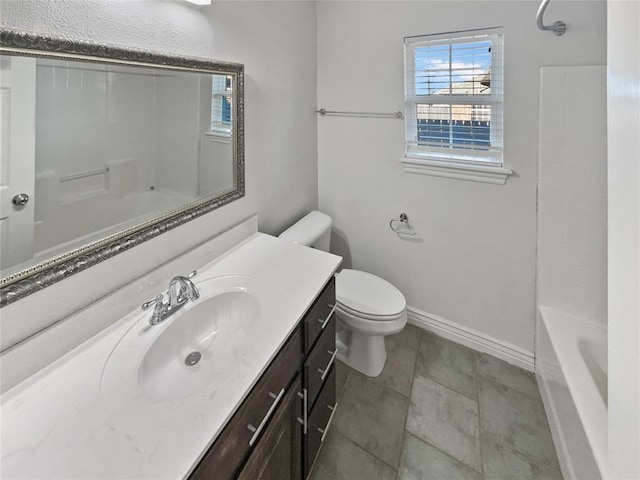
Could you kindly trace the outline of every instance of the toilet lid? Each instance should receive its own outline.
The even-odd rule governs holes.
[[[356,270],[344,269],[336,277],[336,298],[339,303],[352,310],[368,315],[391,316],[399,314],[406,308],[406,300],[402,293],[390,283],[372,274]]]

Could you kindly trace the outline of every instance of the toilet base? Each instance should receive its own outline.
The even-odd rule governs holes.
[[[366,335],[359,332],[350,332],[338,326],[336,345],[338,351],[337,358],[351,368],[360,372],[369,377],[376,377],[382,373],[387,357],[384,336],[374,335]]]

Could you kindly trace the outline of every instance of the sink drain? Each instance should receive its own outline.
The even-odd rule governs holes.
[[[196,351],[193,352],[186,356],[185,360],[185,364],[188,366],[193,366],[197,364],[200,361],[201,357],[201,353]]]

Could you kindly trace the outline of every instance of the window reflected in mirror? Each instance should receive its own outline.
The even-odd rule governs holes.
[[[232,77],[229,75],[212,75],[212,92],[211,115],[211,133],[223,136],[230,137],[232,126]]]

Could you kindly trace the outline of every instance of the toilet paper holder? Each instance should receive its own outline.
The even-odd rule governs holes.
[[[412,228],[409,224],[409,220],[406,213],[401,213],[399,219],[391,219],[389,223],[390,229],[397,234],[406,235],[416,235],[416,231],[412,231],[411,232]],[[394,225],[397,221],[401,224],[405,224],[408,230],[409,231],[398,230]]]

